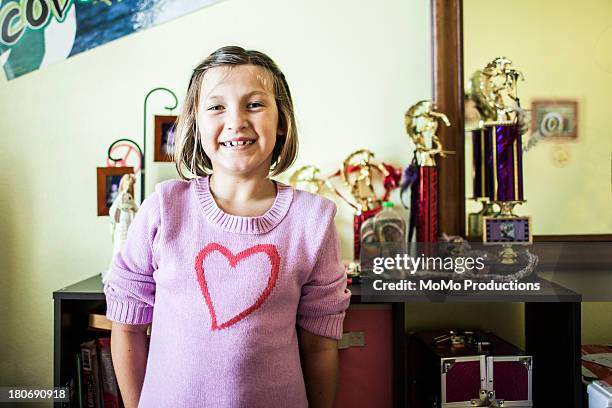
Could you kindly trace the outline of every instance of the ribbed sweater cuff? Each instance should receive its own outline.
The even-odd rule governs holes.
[[[146,324],[151,323],[153,314],[153,307],[146,305],[134,304],[136,303],[122,302],[107,298],[107,311],[106,316],[109,320],[125,324]]]
[[[304,329],[314,334],[335,339],[337,340],[341,339],[343,331],[343,323],[345,315],[345,311],[336,315],[316,316],[312,317],[306,316],[298,316],[297,321],[298,325]]]

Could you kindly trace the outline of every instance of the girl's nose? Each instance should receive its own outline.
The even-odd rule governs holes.
[[[238,131],[247,127],[248,123],[244,114],[240,109],[230,110],[226,116],[226,129],[234,131]]]

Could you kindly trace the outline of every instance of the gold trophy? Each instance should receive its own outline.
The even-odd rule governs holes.
[[[401,175],[401,170],[385,163],[379,163],[375,162],[373,153],[367,149],[361,149],[352,153],[344,160],[341,168],[327,179],[326,185],[355,210],[354,221],[354,258],[358,259],[360,251],[360,230],[364,221],[378,213],[381,209],[382,201],[387,200],[392,190],[398,186]],[[330,182],[333,177],[339,177],[350,193],[352,199],[347,198]],[[385,193],[380,198],[380,193],[376,191],[375,184],[382,184]]]
[[[320,171],[317,167],[310,165],[306,165],[295,171],[291,176],[289,182],[294,188],[310,192],[316,194],[320,193],[321,189],[325,185],[325,181],[320,176]]]
[[[531,243],[531,217],[519,217],[512,213],[516,204],[523,203],[522,134],[525,130],[517,90],[517,82],[523,79],[523,74],[512,66],[512,61],[504,57],[497,57],[481,71],[477,71],[472,77],[471,96],[475,102],[482,118],[481,127],[472,131],[474,151],[474,198],[483,202],[483,209],[479,214],[482,218],[483,242],[488,243],[503,243],[505,248],[500,252],[501,263],[513,263],[516,255],[511,248],[510,243]],[[496,203],[500,208],[499,214],[490,215],[490,203]]]
[[[471,78],[471,93],[475,101],[483,119],[486,124],[506,124],[511,125],[515,124],[518,118],[519,99],[517,95],[517,84],[519,80],[524,80],[523,74],[512,66],[512,61],[505,57],[497,57],[491,62],[481,71],[476,71]]]
[[[350,190],[352,196],[356,202],[358,210],[362,212],[379,208],[382,201],[377,198],[373,185],[374,171],[379,171],[384,175],[388,175],[387,169],[373,162],[374,154],[365,148],[352,153],[344,160],[343,165],[340,171],[340,175],[343,182]]]
[[[419,159],[419,166],[435,166],[434,156],[439,153],[441,157],[445,157],[445,153],[450,153],[443,150],[439,139],[436,134],[440,119],[447,127],[451,125],[446,115],[435,111],[437,109],[434,101],[422,100],[410,107],[405,114],[405,123],[406,131],[414,143]]]
[[[438,210],[437,187],[437,169],[435,161],[435,154],[443,157],[450,152],[444,151],[436,133],[440,120],[447,126],[451,126],[447,116],[442,113],[436,112],[436,104],[432,101],[422,100],[410,107],[405,114],[405,124],[407,133],[415,145],[416,162],[411,165],[419,168],[409,172],[413,177],[407,182],[412,185],[412,201],[410,217],[410,239],[415,226],[417,233],[417,242],[437,242],[438,236]]]

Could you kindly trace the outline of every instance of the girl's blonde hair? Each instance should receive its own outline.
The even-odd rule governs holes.
[[[237,46],[228,46],[217,49],[195,68],[191,77],[181,112],[177,122],[174,162],[181,179],[190,179],[185,173],[185,169],[195,176],[203,176],[212,173],[212,165],[210,159],[204,151],[198,137],[197,113],[203,78],[206,72],[212,68],[222,66],[233,66],[249,64],[263,68],[273,78],[273,88],[279,115],[278,130],[283,133],[278,135],[272,155],[270,175],[275,176],[288,169],[294,162],[297,154],[298,138],[292,100],[289,87],[283,74],[271,58],[263,53],[252,50],[246,50]]]

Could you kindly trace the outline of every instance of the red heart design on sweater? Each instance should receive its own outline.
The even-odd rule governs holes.
[[[196,257],[195,266],[197,277],[202,293],[211,316],[212,323],[211,328],[215,330],[226,328],[238,322],[259,308],[269,296],[276,283],[280,265],[280,257],[275,246],[270,244],[262,244],[253,246],[242,251],[235,255],[226,247],[217,243],[211,243],[202,249]],[[230,268],[235,268],[238,263],[246,258],[258,253],[266,254],[270,262],[271,267],[269,277],[266,286],[252,304],[247,307],[233,316],[228,320],[219,324],[217,320],[218,313],[210,293],[205,271],[204,268],[204,259],[215,251],[221,253],[229,262]]]

